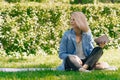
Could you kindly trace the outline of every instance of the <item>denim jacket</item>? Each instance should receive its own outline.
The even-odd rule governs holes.
[[[72,29],[69,30],[64,33],[64,34],[60,43],[59,52],[59,56],[61,60],[62,58],[63,62],[57,69],[58,70],[64,70],[64,61],[68,55],[76,55],[76,38],[75,31]],[[82,35],[82,43],[83,51],[86,57],[89,56],[94,47],[93,44],[94,41],[93,38],[91,31],[90,30],[87,32],[83,32]]]

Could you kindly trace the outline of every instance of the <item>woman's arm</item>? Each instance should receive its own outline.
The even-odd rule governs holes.
[[[84,42],[83,46],[84,54],[85,52],[86,56],[90,55],[90,54],[94,48],[94,41],[93,36],[90,29],[88,32],[83,32],[83,44]]]
[[[59,56],[61,59],[65,59],[69,54],[67,52],[67,41],[68,41],[66,33],[65,33],[62,38],[60,43],[59,52]]]

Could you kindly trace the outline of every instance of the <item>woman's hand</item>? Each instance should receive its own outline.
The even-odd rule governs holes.
[[[101,42],[100,44],[99,42],[99,47],[103,48],[106,44],[106,42]]]

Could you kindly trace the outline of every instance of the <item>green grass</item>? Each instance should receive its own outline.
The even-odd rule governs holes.
[[[120,54],[120,50],[116,50],[110,49],[112,50],[106,50],[105,49],[104,54],[100,60],[101,61],[99,62],[104,61],[108,62],[111,65],[117,66],[119,69],[116,71],[107,71],[97,70],[90,72],[92,73],[77,72],[69,71],[71,72],[59,71],[48,71],[50,70],[42,71],[34,71],[18,72],[0,72],[0,80],[120,80],[120,58],[119,60]],[[0,57],[0,67],[15,67],[13,68],[17,67],[21,68],[26,67],[45,67],[45,68],[49,67],[53,68],[54,66],[54,68],[58,66],[61,62],[61,61],[58,57],[58,55],[52,55],[42,56],[38,55],[40,56],[30,56],[25,58],[15,59],[17,58],[4,57]]]
[[[33,67],[37,67],[35,68],[42,67],[46,67],[44,68],[51,67],[56,67],[61,61],[58,57],[58,55],[44,55],[46,56],[40,55],[36,55],[38,56],[31,56],[19,58],[11,57],[0,57],[0,68],[4,68],[2,67],[9,68],[22,68],[31,67],[29,68]]]

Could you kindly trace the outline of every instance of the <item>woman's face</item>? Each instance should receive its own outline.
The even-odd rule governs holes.
[[[70,23],[72,27],[73,28],[77,27],[77,26],[74,16],[71,16],[70,21]]]

